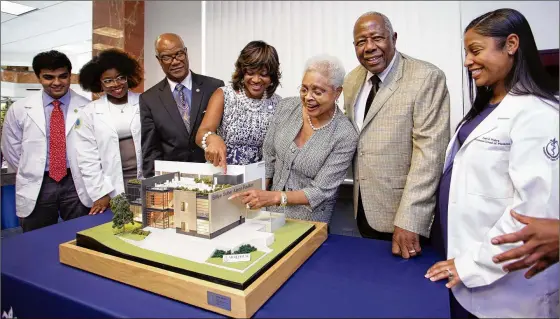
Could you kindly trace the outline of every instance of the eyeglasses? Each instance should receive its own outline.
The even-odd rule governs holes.
[[[177,59],[175,60],[181,61],[185,60],[186,56],[186,48],[184,48],[172,55],[166,55],[158,56],[158,57],[162,62],[167,64],[172,63],[173,59]]]
[[[107,87],[115,86],[121,84],[123,84],[127,82],[127,77],[122,75],[121,75],[114,79],[110,79],[108,78],[101,81],[104,86]]]
[[[319,88],[315,88],[311,90],[311,93],[312,97],[319,99],[326,93],[326,90],[324,90]],[[304,86],[299,86],[298,88],[300,96],[301,97],[306,97],[309,91],[308,88],[302,87]]]

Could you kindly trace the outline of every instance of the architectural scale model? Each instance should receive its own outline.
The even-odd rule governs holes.
[[[111,221],[77,232],[76,239],[60,245],[59,255],[61,263],[180,301],[231,317],[250,318],[268,299],[328,237],[326,224],[299,220],[285,219],[285,214],[260,210],[250,210],[238,199],[230,199],[233,194],[252,189],[264,189],[264,162],[243,166],[228,165],[226,173],[211,164],[155,161],[155,177],[138,180],[127,183],[125,194],[120,194],[111,199],[112,203],[113,217]]]
[[[175,172],[158,171],[159,175],[147,179],[130,181],[127,186],[126,193],[135,222],[142,223],[142,227],[151,227],[163,229],[175,228],[178,233],[205,238],[213,238],[245,222],[247,217],[256,223],[264,224],[264,231],[272,232],[282,226],[285,222],[283,214],[250,211],[238,201],[232,201],[228,198],[235,193],[251,189],[262,189],[262,178],[246,181],[243,173],[237,172],[226,174],[220,172],[212,173],[213,167],[209,164],[200,164],[190,163],[181,166],[174,162],[165,162],[170,166],[182,170]],[[201,169],[200,165],[205,165],[207,170]]]

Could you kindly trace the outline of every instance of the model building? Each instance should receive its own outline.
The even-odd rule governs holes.
[[[133,180],[127,184],[127,196],[136,221],[142,222],[142,227],[169,228],[175,228],[177,233],[206,238],[213,238],[243,223],[247,213],[247,208],[238,201],[230,201],[229,197],[237,192],[253,189],[262,189],[262,181],[259,179],[243,183],[243,175],[226,175],[219,173],[211,175],[202,175],[166,172],[161,175],[139,181]]]

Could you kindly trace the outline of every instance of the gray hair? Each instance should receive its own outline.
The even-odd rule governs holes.
[[[390,36],[392,36],[394,32],[393,29],[392,25],[388,17],[380,12],[370,11],[371,12],[367,12],[361,15],[358,19],[359,20],[364,17],[377,16],[381,17],[383,19],[386,30],[389,32]]]
[[[325,76],[329,79],[329,83],[336,89],[342,87],[344,79],[346,73],[343,65],[341,61],[336,57],[324,54],[326,55],[319,55],[312,57],[308,59],[305,65],[305,69],[304,74],[310,71],[315,71],[320,73]]]

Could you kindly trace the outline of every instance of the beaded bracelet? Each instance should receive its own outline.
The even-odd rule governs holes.
[[[205,133],[202,139],[202,147],[205,152],[207,147],[206,141],[207,137],[212,134],[214,134],[213,132],[209,131],[206,133]]]

